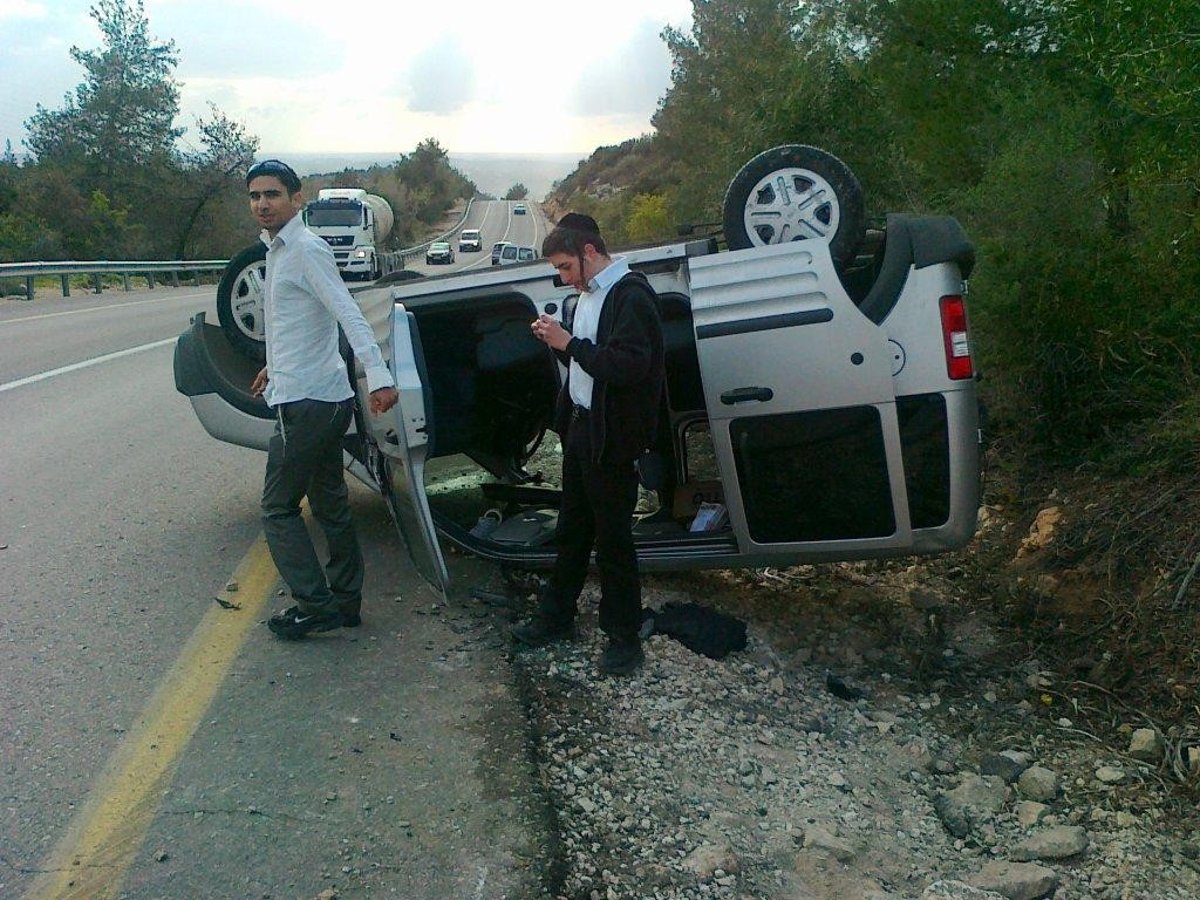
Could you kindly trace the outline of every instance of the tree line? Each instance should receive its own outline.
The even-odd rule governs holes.
[[[101,32],[101,46],[93,49],[71,48],[70,57],[84,70],[84,80],[54,110],[39,105],[26,123],[28,153],[18,156],[10,142],[0,160],[0,262],[71,259],[226,259],[257,238],[246,204],[244,174],[259,150],[259,139],[213,105],[189,129],[179,125],[179,84],[173,76],[179,57],[174,42],[152,38],[142,0],[100,0],[90,10]],[[304,191],[310,195],[326,184],[366,188],[389,199],[397,219],[389,243],[391,250],[419,242],[458,199],[473,196],[476,186],[450,165],[446,151],[431,137],[390,165],[305,179]]]
[[[653,118],[656,133],[594,155],[606,172],[637,156],[636,173],[607,198],[577,196],[612,232],[628,242],[675,238],[675,222],[718,222],[724,190],[740,165],[766,147],[801,142],[829,149],[850,165],[864,185],[869,212],[879,220],[887,212],[952,213],[963,223],[980,251],[969,298],[975,347],[994,434],[1032,455],[1135,472],[1181,469],[1194,463],[1200,419],[1198,360],[1200,257],[1200,7],[1192,0],[1146,0],[1138,4],[1093,0],[716,0],[694,0],[694,28],[663,32],[673,60],[672,83]]]

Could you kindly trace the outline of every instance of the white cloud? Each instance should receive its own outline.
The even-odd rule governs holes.
[[[576,115],[621,116],[636,116],[647,122],[656,108],[657,100],[668,89],[671,59],[660,35],[661,25],[651,20],[643,20],[625,40],[613,47],[612,51],[579,72],[572,98]]]
[[[22,19],[42,19],[47,17],[48,11],[44,4],[32,2],[28,0],[0,0],[0,21]]]
[[[157,42],[174,41],[179,58],[177,77],[184,81],[196,77],[233,79],[258,76],[305,77],[338,70],[351,49],[344,42],[327,40],[328,30],[325,23],[308,21],[302,18],[271,14],[244,0],[205,0],[203,15],[198,15],[199,3],[194,0],[147,3],[151,37]]]
[[[527,0],[505,8],[490,0],[456,0],[451,4],[413,4],[384,0],[358,0],[352,5],[330,7],[328,0],[145,0],[150,35],[157,41],[174,40],[181,58],[175,75],[181,83],[181,126],[191,127],[196,116],[207,116],[210,102],[258,136],[264,149],[277,152],[404,152],[431,136],[452,152],[533,152],[582,151],[644,133],[669,79],[669,57],[658,35],[664,25],[689,26],[691,0],[607,0],[603,7],[587,10],[556,0]],[[0,83],[0,147],[7,137],[20,147],[23,125],[38,104],[58,109],[64,94],[83,80],[83,71],[69,59],[68,47],[99,48],[99,30],[87,14],[88,0],[56,0],[47,7],[28,0],[0,0]],[[13,10],[44,11],[44,19],[28,18],[11,28]]]
[[[414,57],[408,72],[408,109],[414,112],[430,112],[444,115],[459,111],[474,97],[476,80],[473,60],[456,36],[445,34]]]

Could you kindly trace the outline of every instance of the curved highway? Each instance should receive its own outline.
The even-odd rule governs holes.
[[[543,213],[539,204],[530,201],[475,200],[463,225],[448,239],[456,255],[453,263],[426,265],[423,249],[418,255],[406,259],[405,267],[426,275],[438,275],[450,272],[485,268],[491,265],[491,249],[494,242],[505,241],[535,248],[539,257],[542,242],[552,226]],[[459,233],[464,228],[478,228],[483,236],[482,250],[474,252],[460,252],[459,247]],[[523,215],[515,214],[513,209],[522,202],[528,211]]]

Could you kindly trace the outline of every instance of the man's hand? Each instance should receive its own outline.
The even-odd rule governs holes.
[[[392,387],[385,387],[372,392],[369,396],[369,410],[372,415],[378,415],[389,410],[397,404],[398,400],[398,392],[396,388]]]
[[[530,325],[534,336],[556,351],[564,351],[573,336],[564,329],[558,321],[546,314],[542,314]]]
[[[251,395],[257,398],[262,397],[268,382],[268,377],[267,368],[263,367],[257,374],[253,380],[250,389]]]

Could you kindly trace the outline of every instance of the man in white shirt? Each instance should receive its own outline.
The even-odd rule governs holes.
[[[298,214],[302,206],[301,181],[288,164],[267,159],[252,166],[246,175],[251,211],[263,229],[262,240],[267,246],[264,306],[267,365],[258,373],[250,389],[276,411],[276,429],[269,446],[262,501],[263,530],[275,565],[291,591],[296,604],[270,618],[269,629],[281,638],[298,639],[310,633],[360,625],[363,560],[352,519],[342,465],[342,439],[353,416],[354,392],[339,346],[339,324],[366,373],[372,416],[394,407],[399,397],[371,329],[341,280],[330,246],[306,229]],[[307,496],[313,514],[327,536],[329,562],[322,568],[301,515],[300,502]]]

